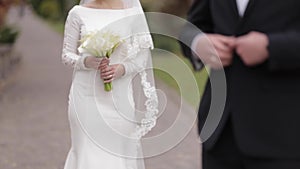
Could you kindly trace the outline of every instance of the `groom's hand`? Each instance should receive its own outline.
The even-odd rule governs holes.
[[[245,65],[250,66],[254,66],[262,63],[268,59],[269,55],[269,53],[267,49],[269,42],[267,35],[264,34],[259,32],[251,32],[248,34],[237,38],[236,45],[236,51],[237,53],[241,58]]]
[[[214,69],[218,69],[231,65],[233,56],[233,52],[235,48],[235,43],[236,39],[234,37],[226,36],[218,34],[206,34],[206,36],[199,37],[197,43],[196,53],[203,63],[210,66],[210,67]]]

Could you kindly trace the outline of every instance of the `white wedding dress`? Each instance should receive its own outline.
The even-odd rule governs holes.
[[[135,118],[134,100],[132,88],[132,80],[136,73],[144,66],[146,57],[135,56],[139,53],[149,52],[149,48],[153,48],[152,39],[147,36],[128,36],[132,30],[133,21],[127,20],[126,24],[122,23],[118,23],[113,26],[109,26],[121,19],[135,14],[139,12],[138,8],[118,9],[95,9],[77,5],[70,10],[66,23],[65,28],[64,44],[62,57],[64,64],[74,67],[73,80],[69,97],[69,108],[68,112],[71,130],[72,146],[66,161],[65,169],[144,169],[143,159],[127,158],[128,152],[140,153],[142,152],[134,152],[135,147],[131,146],[121,139],[113,134],[124,136],[128,136],[137,128],[130,120]],[[88,54],[78,52],[79,42],[83,35],[91,31],[105,29],[107,26],[114,29],[126,40],[116,50],[111,57],[111,64],[123,64],[125,68],[125,75],[119,79],[113,80],[113,88],[112,92],[106,92],[98,71],[86,68],[84,64],[84,59]],[[137,57],[128,57],[130,54]]]

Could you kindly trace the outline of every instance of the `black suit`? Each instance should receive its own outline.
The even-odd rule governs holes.
[[[204,32],[223,34],[221,35],[240,36],[248,33],[251,31],[257,31],[267,34],[269,41],[268,52],[269,50],[269,59],[262,64],[251,67],[246,66],[241,60],[239,56],[235,54],[233,62],[231,66],[225,68],[228,90],[226,106],[223,117],[219,126],[213,135],[208,141],[204,143],[204,150],[207,151],[214,149],[219,140],[227,137],[224,131],[230,128],[236,146],[239,152],[247,156],[262,158],[281,159],[295,159],[300,160],[300,47],[300,0],[250,0],[243,18],[239,16],[236,4],[236,0],[195,0],[188,14],[188,20],[199,28]],[[201,131],[206,118],[210,103],[210,86],[208,83],[201,102],[199,112],[199,131]],[[191,45],[193,39],[199,32],[192,29],[187,26],[181,35],[183,39],[187,39],[187,45]],[[201,62],[192,57],[191,50],[187,46],[182,45],[184,53],[192,61],[196,68],[201,68]],[[218,74],[218,71],[212,71],[211,76]]]

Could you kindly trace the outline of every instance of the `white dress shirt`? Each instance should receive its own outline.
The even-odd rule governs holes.
[[[247,7],[249,0],[235,0],[237,1],[237,5],[238,11],[240,16],[243,16]]]

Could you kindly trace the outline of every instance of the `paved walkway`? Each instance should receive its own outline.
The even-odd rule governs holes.
[[[15,76],[15,81],[12,85],[8,86],[0,96],[0,169],[62,169],[64,164],[65,159],[70,146],[70,139],[67,115],[67,97],[70,84],[72,71],[61,64],[60,56],[62,44],[62,36],[50,29],[48,25],[27,11],[26,16],[20,21],[21,25],[22,33],[15,48],[23,55],[22,63],[18,72]],[[183,142],[175,148],[165,154],[152,158],[146,160],[146,169],[200,169],[200,155],[196,132],[194,129]],[[165,85],[158,83],[159,88],[168,91],[169,103],[166,110],[167,114],[161,118],[157,129],[166,127],[168,121],[174,117],[168,119],[176,110],[179,100],[175,93],[167,89]],[[191,111],[187,106],[186,111]]]

